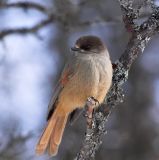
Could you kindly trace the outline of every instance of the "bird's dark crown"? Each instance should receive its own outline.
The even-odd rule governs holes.
[[[91,52],[100,53],[105,50],[105,46],[101,40],[97,36],[93,36],[89,35],[87,36],[83,36],[78,39],[75,44],[74,50],[81,50]]]

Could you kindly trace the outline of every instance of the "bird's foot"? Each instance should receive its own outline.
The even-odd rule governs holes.
[[[87,106],[91,106],[90,105],[95,107],[99,105],[99,101],[93,97],[89,97],[88,99],[87,97],[87,103],[86,101]]]
[[[97,100],[93,97],[89,97],[87,100],[86,105],[86,112],[85,116],[87,119],[87,124],[91,129],[92,124],[93,114],[94,109],[98,104],[99,106],[99,101]]]

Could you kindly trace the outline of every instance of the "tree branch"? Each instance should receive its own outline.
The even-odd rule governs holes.
[[[31,33],[37,34],[38,31],[42,28],[49,24],[53,23],[56,20],[60,20],[60,17],[56,16],[54,13],[49,11],[49,9],[37,3],[31,2],[17,2],[15,3],[0,3],[0,9],[9,8],[18,8],[27,10],[28,9],[35,9],[47,15],[47,18],[43,20],[42,20],[33,26],[31,27],[27,27],[29,28],[25,27],[17,28],[5,29],[1,31],[0,32],[0,39],[2,39],[7,36],[13,34],[26,34],[30,33],[33,34]]]
[[[139,55],[143,52],[146,46],[152,37],[154,35],[158,32],[159,24],[159,7],[157,7],[153,8],[153,12],[148,19],[148,20],[139,26],[133,21],[138,18],[138,13],[140,6],[136,9],[132,9],[132,1],[126,0],[119,0],[123,16],[123,21],[124,19],[125,26],[129,32],[131,32],[132,35],[124,52],[119,59],[113,65],[114,72],[113,73],[113,79],[112,86],[107,96],[105,101],[94,114],[93,117],[93,123],[92,128],[89,128],[89,126],[87,126],[86,133],[83,144],[80,151],[77,155],[75,159],[76,160],[94,160],[95,158],[95,154],[102,142],[102,138],[105,133],[106,133],[105,128],[105,124],[113,108],[118,104],[122,102],[123,102],[123,97],[124,97],[122,88],[120,87],[127,81],[128,77],[128,71],[129,71],[132,64],[138,56]]]
[[[52,16],[48,17],[48,19],[44,20],[43,20],[40,22],[39,22],[35,25],[31,27],[26,28],[26,27],[21,28],[9,29],[5,29],[1,31],[0,32],[0,39],[2,39],[7,36],[13,34],[27,34],[29,33],[34,34],[32,33],[36,34],[37,34],[37,33],[40,29],[53,22],[56,18],[57,17]]]
[[[13,8],[18,8],[26,10],[29,9],[34,9],[39,11],[47,15],[49,15],[48,9],[45,9],[47,8],[37,3],[31,2],[17,2],[15,3],[0,3],[0,9]]]

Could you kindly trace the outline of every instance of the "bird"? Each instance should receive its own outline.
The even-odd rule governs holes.
[[[58,153],[58,149],[62,139],[63,134],[66,124],[68,118],[71,113],[75,113],[79,109],[84,107],[88,98],[93,97],[94,100],[98,101],[98,106],[103,102],[111,86],[112,82],[112,65],[107,47],[99,37],[92,35],[85,35],[77,39],[73,47],[71,48],[70,57],[66,63],[59,80],[56,85],[55,90],[48,107],[47,123],[41,136],[36,146],[36,154],[41,155],[47,150],[50,156],[54,156]]]

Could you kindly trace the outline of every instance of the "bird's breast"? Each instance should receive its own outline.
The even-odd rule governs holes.
[[[107,74],[106,63],[103,59],[103,57],[96,57],[88,56],[85,58],[81,58],[77,59],[75,67],[76,67],[75,72],[73,75],[70,79],[66,86],[63,90],[61,96],[62,97],[64,101],[69,101],[67,102],[72,104],[69,104],[75,107],[82,107],[84,106],[87,99],[87,98],[92,96],[97,99],[99,95],[99,91],[101,87],[105,87],[104,86],[107,82]],[[106,90],[105,91],[104,89],[103,94],[106,94]],[[105,80],[103,79],[106,78]],[[102,81],[101,79],[102,77]]]

